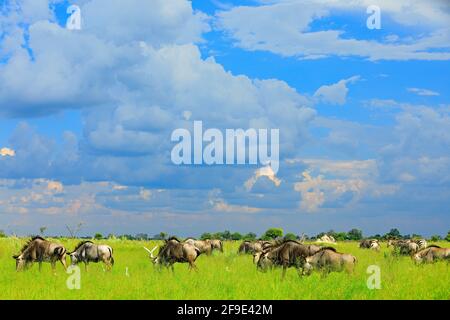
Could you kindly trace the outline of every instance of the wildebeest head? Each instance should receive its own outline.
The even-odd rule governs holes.
[[[149,254],[149,256],[153,264],[158,264],[159,262],[159,256],[155,256],[154,254],[155,250],[159,247],[157,246],[156,246],[151,250],[147,249],[149,248],[144,247],[144,248]]]
[[[272,255],[270,251],[265,251],[263,252],[257,252],[253,255],[254,259],[254,263],[256,264],[258,270],[264,272],[268,269],[273,266],[273,259]]]
[[[27,262],[25,258],[23,253],[19,255],[14,255],[13,258],[14,259],[16,260],[16,271],[20,271],[24,269],[26,266]]]
[[[313,267],[311,263],[312,261],[312,257],[306,257],[305,260],[305,262],[303,266],[303,273],[304,275],[308,275],[312,273]]]
[[[77,264],[81,261],[80,258],[79,253],[77,252],[73,252],[69,254],[71,262],[72,265],[76,265]]]

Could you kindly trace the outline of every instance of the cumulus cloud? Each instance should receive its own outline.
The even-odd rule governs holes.
[[[432,5],[427,5],[423,2],[406,0],[398,1],[377,1],[382,11],[383,17],[389,17],[397,23],[404,26],[419,25],[429,31],[426,36],[419,35],[383,42],[373,40],[357,39],[347,36],[343,30],[337,29],[314,30],[311,25],[318,20],[344,12],[365,14],[366,8],[374,3],[368,0],[348,1],[334,1],[278,0],[276,1],[264,1],[258,6],[240,6],[217,13],[216,20],[217,28],[224,31],[241,48],[253,51],[257,50],[268,51],[284,56],[292,56],[304,59],[317,59],[333,56],[347,57],[353,56],[376,60],[450,60],[450,53],[446,49],[450,36],[448,2],[438,0]],[[432,49],[440,49],[439,52]]]
[[[259,208],[242,205],[230,204],[221,197],[220,196],[221,191],[216,189],[211,192],[210,191],[209,201],[208,201],[213,210],[220,212],[235,213],[256,213],[258,212],[262,210]]]
[[[343,79],[336,83],[331,85],[325,85],[321,87],[315,92],[314,97],[320,101],[331,104],[341,105],[345,104],[349,90],[347,86],[348,84],[352,84],[356,82],[360,79],[360,76],[354,76],[347,79]]]
[[[249,179],[244,184],[247,191],[250,191],[258,180],[262,177],[266,177],[268,179],[273,182],[273,183],[276,187],[280,187],[281,181],[276,175],[273,170],[271,166],[265,166],[267,167],[260,168],[256,170],[254,175]]]
[[[49,181],[47,185],[47,190],[52,193],[57,193],[55,194],[62,193],[64,190],[64,188],[62,183],[57,181]]]
[[[0,156],[4,157],[8,156],[10,157],[14,157],[15,155],[15,151],[9,148],[1,148],[0,151]]]
[[[308,169],[302,172],[301,177],[301,181],[294,183],[294,190],[300,193],[301,196],[300,209],[309,212],[316,212],[325,207],[347,206],[357,202],[363,197],[370,198],[370,197],[393,196],[398,190],[398,185],[379,182],[379,174],[377,162],[373,159],[365,160],[338,161],[334,160],[316,159],[289,159],[290,163],[300,162],[306,164]],[[311,173],[316,172],[316,177]]]

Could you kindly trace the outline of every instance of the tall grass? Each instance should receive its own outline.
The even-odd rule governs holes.
[[[428,265],[416,266],[409,257],[393,257],[384,243],[381,252],[359,249],[356,242],[341,243],[337,245],[338,251],[351,253],[357,257],[358,261],[354,274],[332,273],[323,279],[320,274],[315,273],[308,277],[299,277],[294,269],[289,270],[284,281],[281,281],[281,269],[264,273],[258,272],[252,262],[251,255],[237,255],[238,242],[225,242],[224,253],[215,252],[212,256],[200,256],[196,263],[200,271],[188,271],[187,264],[176,264],[174,274],[167,270],[157,271],[152,265],[142,246],[151,247],[159,243],[147,241],[108,240],[102,241],[114,247],[115,265],[111,272],[104,272],[101,264],[91,264],[87,273],[81,265],[81,290],[69,290],[66,285],[67,275],[61,265],[57,265],[57,274],[53,275],[49,264],[44,264],[42,271],[38,271],[37,265],[25,272],[15,272],[15,263],[11,256],[19,251],[26,239],[9,238],[0,240],[0,299],[171,299],[368,299],[450,299],[450,283],[449,264],[445,262]],[[366,271],[369,265],[378,265],[381,270],[381,290],[369,290],[366,284],[369,275]],[[77,244],[78,240],[58,240],[70,250]],[[437,243],[444,247],[449,243]]]

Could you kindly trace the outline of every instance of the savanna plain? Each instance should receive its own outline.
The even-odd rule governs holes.
[[[432,264],[416,265],[409,256],[394,256],[384,242],[380,251],[360,249],[357,242],[342,242],[335,245],[336,249],[356,256],[358,261],[353,274],[341,273],[331,273],[325,277],[316,272],[309,276],[300,277],[295,269],[289,269],[285,279],[281,281],[281,268],[261,273],[253,263],[251,255],[241,255],[237,253],[240,242],[224,241],[224,252],[215,252],[210,256],[202,255],[195,261],[199,271],[189,271],[186,264],[176,264],[174,273],[166,269],[158,270],[152,264],[143,246],[153,247],[162,243],[157,241],[137,241],[113,239],[101,241],[114,249],[115,264],[111,272],[106,271],[102,264],[91,264],[87,273],[81,264],[80,290],[70,290],[65,282],[72,274],[67,274],[61,264],[57,264],[57,273],[53,274],[49,263],[44,263],[41,272],[36,264],[28,270],[17,273],[12,255],[18,253],[28,239],[12,238],[0,239],[0,300],[22,299],[31,300],[37,299],[52,300],[66,299],[71,300],[82,300],[86,299],[101,300],[109,299],[118,300],[166,300],[191,299],[195,300],[226,299],[236,300],[247,299],[293,300],[308,299],[439,299],[446,300],[450,299],[450,266],[448,262],[439,262]],[[380,289],[369,289],[367,283],[372,273],[367,271],[369,266],[378,266],[380,273]],[[74,239],[56,239],[69,250],[73,249],[80,240]],[[447,247],[449,242],[437,242],[433,244]]]

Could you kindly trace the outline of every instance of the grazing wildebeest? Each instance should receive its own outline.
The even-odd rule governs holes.
[[[378,240],[376,239],[364,239],[360,242],[359,246],[360,248],[365,249],[370,249],[374,250],[379,251],[381,246],[380,245]]]
[[[238,253],[241,254],[247,254],[245,253],[253,254],[257,252],[261,252],[262,250],[262,244],[257,241],[251,242],[253,241],[245,241],[239,246]]]
[[[210,255],[212,252],[213,248],[212,241],[208,239],[206,240],[198,240],[191,238],[189,238],[184,241],[184,242],[192,245],[199,249],[201,253],[205,253],[206,255]]]
[[[287,268],[295,267],[301,276],[300,268],[302,269],[306,257],[313,255],[321,249],[321,247],[316,245],[305,245],[293,240],[279,240],[270,246],[265,248],[263,252],[258,252],[254,254],[254,261],[257,265],[258,269],[263,271],[272,266],[282,266],[283,269],[282,276],[284,280]]]
[[[309,256],[305,259],[304,268],[304,273],[308,275],[314,269],[323,271],[323,276],[332,271],[336,271],[339,272],[344,270],[349,273],[353,272],[355,265],[357,261],[353,255],[336,252],[336,248],[327,247],[323,247],[318,252],[311,256]]]
[[[419,245],[416,243],[410,240],[406,240],[408,241],[399,242],[397,247],[398,249],[398,253],[404,255],[410,255],[415,253],[419,251]]]
[[[97,263],[101,261],[106,265],[108,270],[110,270],[114,264],[113,250],[110,246],[106,245],[99,245],[95,244],[91,241],[82,241],[77,245],[72,253],[68,253],[71,259],[72,266],[82,262],[85,264],[85,269],[87,272],[88,268],[89,262]]]
[[[151,259],[154,265],[159,266],[164,266],[171,269],[174,273],[174,267],[172,266],[176,263],[189,263],[189,270],[193,269],[197,270],[195,263],[196,260],[201,253],[200,249],[190,243],[184,242],[179,241],[176,237],[172,237],[165,241],[163,245],[159,250],[157,256],[154,256],[153,253],[157,247],[150,250],[144,247],[149,253]]]
[[[445,259],[450,262],[450,248],[442,248],[436,245],[431,245],[424,249],[423,249],[416,253],[412,255],[413,260],[417,263],[423,263],[421,262],[430,263],[435,262],[439,260],[445,260]]]
[[[241,254],[254,254],[260,252],[261,252],[266,248],[270,246],[274,243],[274,241],[270,241],[260,240],[252,241],[246,240],[239,246],[238,253]]]
[[[220,250],[218,251],[223,252],[223,245],[222,241],[217,239],[213,239],[212,241],[211,239],[211,244],[213,252],[215,250]]]
[[[387,246],[388,248],[392,246],[393,248],[393,253],[395,254],[410,255],[413,253],[417,252],[419,248],[419,245],[413,241],[408,239],[409,240],[392,240],[392,239],[388,241]]]
[[[53,272],[55,272],[56,262],[59,260],[66,270],[67,269],[66,260],[66,249],[60,244],[55,243],[48,241],[41,237],[38,236],[34,237],[25,244],[21,250],[20,254],[12,256],[16,261],[16,270],[19,271],[27,268],[35,262],[39,262],[39,270],[41,270],[42,262],[50,262],[52,267]]]

